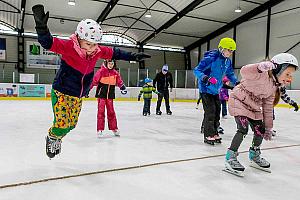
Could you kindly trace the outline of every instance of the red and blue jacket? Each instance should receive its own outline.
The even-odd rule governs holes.
[[[76,35],[72,35],[69,40],[65,40],[53,37],[49,31],[47,34],[38,34],[38,40],[42,47],[56,53],[61,55],[61,64],[59,69],[56,74],[54,81],[52,85],[52,88],[62,93],[80,98],[84,96],[88,95],[93,78],[94,74],[94,69],[96,62],[100,59],[106,59],[125,60],[129,61],[135,59],[130,52],[123,51],[117,48],[112,48],[99,45],[95,52],[90,56],[86,56],[80,49],[77,39]]]

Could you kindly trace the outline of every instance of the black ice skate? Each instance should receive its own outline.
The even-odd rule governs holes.
[[[56,137],[46,136],[46,153],[47,155],[50,159],[53,158],[61,152],[61,139],[55,138]]]
[[[150,111],[146,114],[150,115]]]
[[[147,112],[145,112],[144,111],[143,116],[147,116]]]
[[[156,110],[156,115],[162,115],[162,113],[159,109],[157,112]]]
[[[167,110],[167,115],[172,115],[172,112],[169,110]]]
[[[209,145],[214,145],[215,141],[214,137],[208,136],[209,137],[204,137],[204,143],[211,144]]]
[[[215,142],[216,143],[220,143],[218,144],[222,143],[222,139],[218,134],[214,136]]]
[[[218,134],[224,134],[224,130],[220,125],[217,129]]]

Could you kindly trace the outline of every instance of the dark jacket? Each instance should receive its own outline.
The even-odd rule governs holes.
[[[172,74],[169,72],[168,71],[165,75],[161,72],[160,72],[156,74],[156,76],[153,81],[153,86],[158,88],[156,89],[159,91],[169,90],[168,89],[168,87],[173,88],[173,81]]]

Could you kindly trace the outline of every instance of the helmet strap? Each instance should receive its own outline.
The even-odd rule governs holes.
[[[225,57],[224,52],[224,48],[220,47],[219,50],[221,54]]]
[[[276,86],[280,86],[282,84],[280,83],[279,83],[277,75],[275,71],[273,70],[272,69],[272,74],[275,80],[275,84]]]

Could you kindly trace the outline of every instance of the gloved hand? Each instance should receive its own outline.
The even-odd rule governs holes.
[[[124,84],[120,87],[121,93],[121,94],[126,95],[127,93],[126,86]]]
[[[276,67],[273,63],[269,61],[267,61],[259,63],[258,67],[257,68],[259,71],[264,72],[271,70],[276,68]]]
[[[170,88],[170,92],[172,92],[172,88]]]
[[[36,24],[35,28],[38,34],[45,34],[49,32],[47,25],[48,20],[49,16],[49,11],[45,14],[44,10],[44,6],[40,4],[38,4],[34,6],[33,5],[32,9],[34,17],[35,22]]]
[[[207,76],[204,76],[202,80],[204,83],[211,84],[216,84],[218,82],[216,78]]]
[[[263,138],[268,141],[272,139],[272,135],[273,133],[272,129],[265,129],[265,133],[263,134]]]
[[[121,90],[121,94],[126,95],[127,94],[127,90]]]
[[[289,104],[294,107],[294,111],[296,112],[300,109],[299,108],[296,102],[291,103],[293,104]]]
[[[152,57],[148,54],[141,52],[137,53],[131,53],[131,54],[135,60],[136,61],[142,61],[148,58],[150,58]]]
[[[223,88],[232,90],[234,87],[226,84],[223,84],[222,87]]]
[[[138,95],[138,101],[140,101],[141,95]]]

